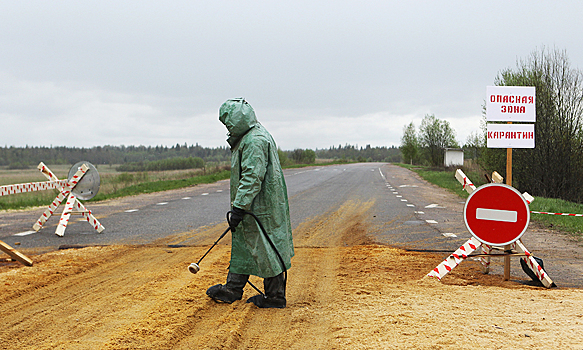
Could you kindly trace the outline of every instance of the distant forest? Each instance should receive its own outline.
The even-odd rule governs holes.
[[[177,144],[171,147],[163,146],[98,146],[90,148],[64,147],[18,147],[10,146],[0,147],[0,165],[15,169],[34,167],[41,161],[48,164],[73,164],[83,160],[96,164],[108,164],[115,165],[140,162],[150,162],[173,158],[182,158],[195,157],[200,158],[207,162],[227,162],[230,158],[231,152],[228,147],[209,148],[198,145]],[[351,145],[340,146],[327,149],[318,149],[314,151],[317,158],[367,162],[375,161],[386,162],[400,162],[402,157],[400,149],[394,146],[390,147],[372,147],[368,144],[365,148]],[[291,157],[297,150],[292,151],[282,151]]]
[[[392,146],[390,147],[372,147],[368,144],[365,148],[346,144],[345,146],[340,145],[336,147],[333,146],[328,149],[318,149],[315,151],[317,158],[324,159],[341,159],[352,160],[362,162],[401,162],[402,155],[399,147]]]

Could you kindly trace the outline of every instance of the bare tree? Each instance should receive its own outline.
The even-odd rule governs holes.
[[[572,68],[565,50],[550,50],[542,49],[533,51],[527,59],[519,60],[515,69],[507,69],[500,72],[496,80],[496,86],[534,86],[536,90],[536,112],[535,139],[536,145],[534,149],[515,149],[513,157],[513,184],[522,190],[526,190],[537,195],[581,202],[583,201],[583,82],[583,74],[580,70]]]

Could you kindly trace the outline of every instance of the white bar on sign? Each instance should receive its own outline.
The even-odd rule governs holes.
[[[517,211],[500,210],[480,208],[476,208],[476,219],[496,221],[507,222],[517,222]]]

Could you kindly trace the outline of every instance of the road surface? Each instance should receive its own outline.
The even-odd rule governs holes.
[[[416,251],[437,252],[446,257],[471,237],[463,223],[463,200],[424,181],[415,174],[403,168],[382,163],[360,163],[343,165],[321,166],[285,170],[288,189],[292,227],[295,232],[303,226],[313,224],[313,220],[334,220],[338,210],[346,203],[354,203],[363,209],[361,229],[366,232],[368,241]],[[162,193],[149,194],[95,203],[86,203],[107,230],[99,234],[79,216],[72,216],[64,237],[54,235],[60,210],[53,216],[39,233],[32,232],[32,225],[45,209],[0,214],[0,239],[23,252],[45,252],[72,246],[125,244],[151,244],[161,239],[191,231],[189,236],[172,240],[173,245],[189,245],[202,243],[196,232],[201,228],[225,223],[225,215],[229,208],[229,183],[225,181]],[[542,230],[532,229],[523,238],[528,248],[546,261],[549,272],[558,286],[583,287],[583,264],[580,245],[560,235]],[[518,259],[514,259],[512,270],[515,278],[529,280],[521,270]],[[493,273],[500,272],[494,263]]]

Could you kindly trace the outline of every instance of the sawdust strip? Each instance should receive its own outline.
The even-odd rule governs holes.
[[[407,251],[369,243],[366,210],[373,204],[348,201],[331,215],[314,218],[296,230],[296,252],[288,277],[288,307],[284,309],[259,309],[244,301],[257,293],[247,286],[243,299],[232,304],[215,303],[204,294],[208,287],[225,281],[231,247],[219,244],[201,263],[201,271],[194,276],[187,271],[188,263],[198,260],[224,228],[223,224],[176,236],[157,245],[135,247],[129,246],[95,247],[59,251],[36,256],[34,268],[12,265],[0,266],[0,318],[4,321],[0,333],[0,348],[37,349],[299,349],[311,348],[324,349],[447,349],[470,343],[486,349],[560,347],[566,349],[583,348],[583,313],[579,307],[583,301],[583,291],[571,289],[545,289],[503,280],[502,276],[481,274],[479,262],[466,261],[439,282],[424,276],[444,258],[439,255]],[[164,245],[184,241],[205,246]],[[261,281],[255,278],[252,282],[261,287]]]

